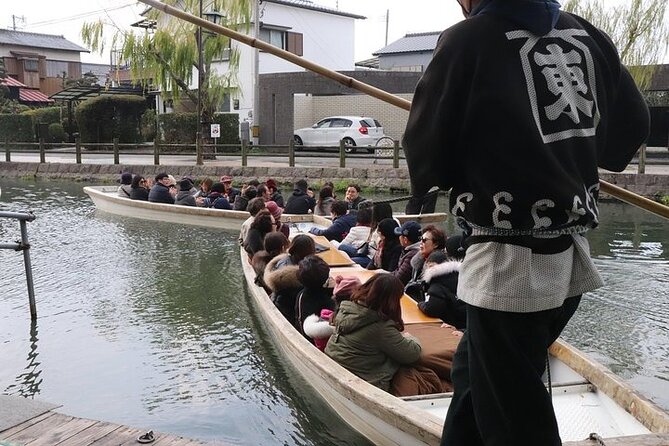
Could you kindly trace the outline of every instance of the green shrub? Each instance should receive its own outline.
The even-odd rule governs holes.
[[[48,132],[50,141],[54,143],[61,143],[65,140],[66,134],[62,124],[58,123],[51,123],[48,128]]]
[[[81,142],[112,142],[113,138],[118,138],[120,143],[132,143],[141,142],[140,132],[141,118],[147,107],[147,102],[143,97],[131,95],[104,95],[83,101],[76,109],[76,119],[79,129]]]
[[[23,114],[0,114],[0,141],[32,142],[36,141],[35,140],[31,117]]]
[[[160,142],[168,144],[194,144],[196,139],[197,125],[197,113],[175,113],[160,114],[158,118],[160,133]],[[238,114],[221,114],[214,114],[213,122],[221,125],[221,137],[217,139],[217,144],[237,144],[240,142],[239,137],[239,118]],[[208,132],[204,137],[209,138],[210,134]]]
[[[47,124],[60,123],[61,121],[61,111],[60,107],[48,107],[42,108],[33,109],[23,112],[22,114],[30,116],[33,122],[33,126],[39,123]]]
[[[141,116],[141,136],[144,141],[153,141],[156,136],[156,115],[155,110],[151,109],[147,109]]]

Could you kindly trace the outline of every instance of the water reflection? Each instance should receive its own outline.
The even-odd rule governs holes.
[[[33,398],[40,393],[40,385],[42,381],[41,375],[42,371],[40,367],[41,363],[38,360],[38,330],[36,321],[30,321],[29,351],[27,357],[27,364],[23,372],[16,377],[15,384],[11,384],[6,388],[4,393],[19,395],[28,398]]]

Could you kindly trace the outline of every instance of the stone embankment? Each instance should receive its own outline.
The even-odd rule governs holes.
[[[153,176],[160,172],[166,172],[178,178],[185,175],[200,179],[207,177],[217,179],[223,174],[232,176],[237,184],[254,178],[262,180],[272,178],[280,184],[289,185],[297,179],[304,178],[311,183],[320,184],[326,181],[341,182],[355,182],[366,188],[409,190],[409,175],[406,168],[394,169],[390,167],[367,166],[348,168],[326,167],[291,167],[261,166],[239,167],[212,165],[197,166],[189,165],[127,165],[56,163],[0,162],[0,177],[62,179],[92,183],[113,183],[118,181],[119,173],[125,170],[145,176]],[[601,173],[601,179],[650,198],[669,194],[669,169],[664,169],[645,174],[625,173]]]

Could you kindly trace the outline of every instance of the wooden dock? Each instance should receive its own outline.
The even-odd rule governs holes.
[[[116,424],[79,418],[52,411],[49,411],[1,432],[0,433],[0,446],[85,446],[89,445],[100,446],[136,446],[140,444],[136,439],[147,431]],[[204,445],[205,443],[177,436],[154,432],[154,440],[150,445],[161,446],[189,446]]]

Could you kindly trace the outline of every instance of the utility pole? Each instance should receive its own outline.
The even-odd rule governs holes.
[[[252,113],[253,115],[252,140],[254,145],[259,145],[259,140],[260,129],[259,110],[260,95],[259,88],[259,49],[254,47],[254,86],[253,109]],[[260,39],[260,0],[254,0],[254,39]]]
[[[385,38],[385,46],[389,45],[388,44],[388,39],[389,21],[389,9],[387,9],[386,15],[386,19]]]
[[[26,21],[25,16],[19,16],[12,14],[12,27],[15,32],[17,29],[17,23],[16,25],[17,19],[18,19],[24,26]]]

